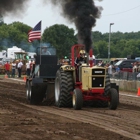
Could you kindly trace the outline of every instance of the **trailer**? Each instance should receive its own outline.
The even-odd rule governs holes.
[[[12,48],[8,48],[7,51],[7,57],[10,58],[15,59],[15,52],[26,52],[22,49],[17,47],[18,46],[13,46]]]

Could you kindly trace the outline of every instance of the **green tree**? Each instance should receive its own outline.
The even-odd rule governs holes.
[[[101,32],[97,31],[93,32],[92,33],[92,38],[93,42],[97,42],[97,41],[101,40],[101,39],[103,36]]]
[[[30,45],[28,42],[28,32],[30,28],[31,30],[31,27],[25,24],[18,22],[13,22],[13,23],[8,25],[6,24],[2,24],[0,27],[0,47],[5,48],[12,47],[14,45],[19,47],[25,50],[29,50],[28,49]]]
[[[56,25],[50,26],[50,27],[45,29],[43,34],[42,37],[42,41],[45,42],[49,43],[56,48],[57,53],[59,57],[69,56],[71,50],[70,50],[72,45],[76,44],[77,40],[75,35],[74,34],[74,30],[67,27],[68,26],[62,25],[54,24]]]
[[[107,58],[108,52],[108,46],[107,48],[108,43],[105,41],[99,40],[101,41],[96,42],[93,46],[94,46],[94,55],[97,56],[97,54],[99,58]]]

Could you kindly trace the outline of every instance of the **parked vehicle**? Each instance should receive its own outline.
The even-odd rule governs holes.
[[[2,50],[0,53],[0,60],[1,60],[6,57],[7,57],[7,53],[6,50]]]
[[[13,46],[12,48],[8,48],[7,51],[7,57],[9,57],[15,59],[15,52],[26,52],[20,48],[16,47],[18,46]]]
[[[121,71],[132,72],[133,64],[134,63],[138,61],[134,59],[128,59],[126,60],[121,60],[117,62],[114,66],[116,67],[117,65],[119,67]]]
[[[135,60],[140,61],[140,57],[136,57]]]

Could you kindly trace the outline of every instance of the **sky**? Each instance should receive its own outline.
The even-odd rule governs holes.
[[[99,2],[98,0],[95,0],[95,4],[96,6],[100,6],[103,8],[101,16],[96,22],[96,26],[92,28],[92,31],[98,31],[102,33],[108,33],[110,28],[110,23],[114,23],[114,25],[111,25],[111,32],[115,32],[119,31],[124,33],[127,32],[136,32],[140,31],[140,15],[139,17],[140,9],[140,0],[103,0]],[[52,4],[48,3],[44,4],[37,0],[30,0],[25,10],[17,15],[8,15],[4,18],[4,22],[8,24],[9,24],[15,21],[18,21],[33,27],[41,20],[42,20],[42,32],[47,28],[54,25],[55,24],[63,24],[69,27],[69,28],[73,28],[76,32],[75,24],[71,23],[64,18],[61,13],[61,9],[57,6],[53,6]]]

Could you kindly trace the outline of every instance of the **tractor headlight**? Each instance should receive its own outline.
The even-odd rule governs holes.
[[[69,70],[69,66],[66,66],[66,69]]]
[[[70,67],[71,70],[73,70],[73,67]]]

